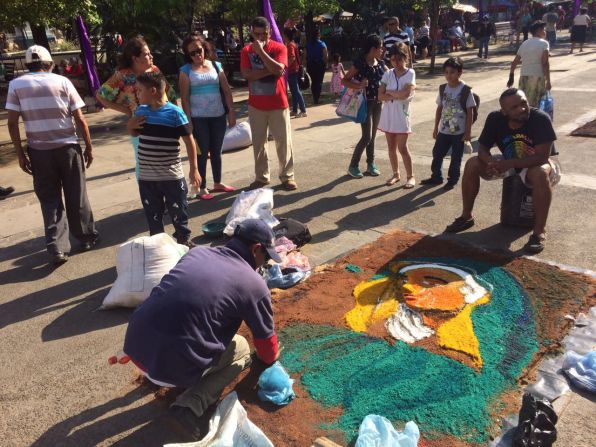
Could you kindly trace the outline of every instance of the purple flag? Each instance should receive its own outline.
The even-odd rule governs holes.
[[[581,0],[575,0],[573,8],[573,15],[574,17],[579,14],[579,10],[581,5]]]
[[[273,40],[278,42],[283,43],[282,37],[279,30],[274,17],[271,5],[269,0],[263,0],[264,17],[270,22],[271,30],[271,36]]]
[[[82,60],[90,90],[91,95],[94,96],[96,91],[100,88],[100,83],[94,63],[93,53],[87,31],[82,17],[78,16],[76,20],[77,27],[79,36],[79,40],[81,48]]]

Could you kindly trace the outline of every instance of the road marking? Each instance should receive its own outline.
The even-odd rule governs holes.
[[[577,128],[595,119],[596,119],[596,110],[592,110],[588,112],[574,119],[574,120],[557,127],[556,132],[558,134],[568,134]]]

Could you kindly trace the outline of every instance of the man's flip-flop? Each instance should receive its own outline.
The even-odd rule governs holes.
[[[454,222],[447,226],[444,232],[447,233],[458,233],[474,226],[474,219],[472,218],[466,220],[461,217],[459,217],[454,220]]]
[[[212,194],[209,193],[205,194],[199,195],[199,198],[202,200],[210,200],[214,198],[214,196]]]
[[[216,187],[211,190],[213,192],[234,192],[235,190],[235,188],[231,186],[227,186],[227,185],[223,187]]]

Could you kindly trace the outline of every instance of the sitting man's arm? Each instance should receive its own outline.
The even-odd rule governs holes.
[[[278,339],[274,327],[273,315],[270,296],[266,296],[257,302],[252,306],[245,310],[244,320],[251,331],[253,335],[253,340],[257,355],[260,360],[269,365],[275,362],[279,356]]]
[[[549,156],[553,142],[553,141],[542,143],[534,146],[535,154],[519,159],[502,160],[498,162],[498,168],[501,173],[512,168],[518,169],[529,168],[537,166],[541,166],[548,163]]]

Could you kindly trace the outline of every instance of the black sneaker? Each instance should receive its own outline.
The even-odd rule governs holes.
[[[68,255],[62,252],[58,252],[58,253],[51,255],[51,260],[52,264],[56,265],[60,265],[66,263],[68,260]]]
[[[455,188],[456,184],[456,183],[447,182],[443,187],[442,189],[446,191],[449,191]]]
[[[545,247],[546,236],[544,234],[538,235],[532,234],[529,239],[524,248],[528,252],[532,254],[537,254],[543,251]]]
[[[459,217],[454,220],[454,222],[447,226],[444,232],[447,233],[458,233],[474,226],[474,219],[472,218],[466,220],[461,217]]]
[[[0,187],[0,200],[3,200],[15,191],[13,187],[11,186],[10,186],[6,188],[2,187]]]
[[[208,432],[209,426],[209,418],[205,416],[200,418],[189,408],[176,405],[172,405],[165,421],[169,428],[178,433],[195,441],[198,441],[205,437]]]
[[[81,249],[83,252],[88,251],[95,247],[99,242],[100,240],[100,237],[98,233],[92,240],[81,243]]]
[[[443,180],[438,179],[431,177],[430,178],[424,179],[420,181],[420,184],[423,185],[439,185],[443,183]]]

